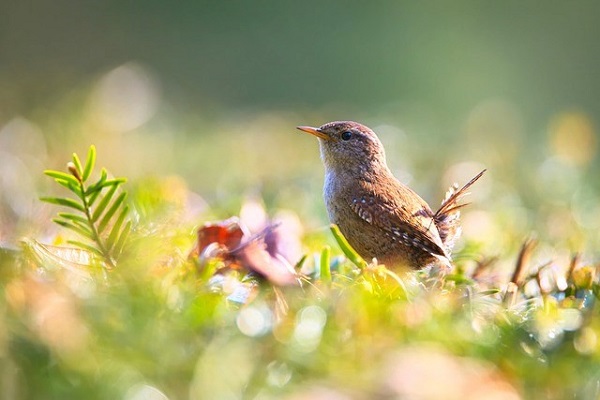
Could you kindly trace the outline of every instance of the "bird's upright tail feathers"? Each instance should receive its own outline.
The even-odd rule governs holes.
[[[438,230],[442,242],[446,248],[449,255],[455,242],[460,236],[461,232],[460,221],[460,209],[470,203],[460,203],[463,197],[469,194],[467,190],[486,172],[485,168],[461,188],[459,189],[456,183],[449,188],[444,199],[441,204],[441,206],[434,215],[434,220]]]

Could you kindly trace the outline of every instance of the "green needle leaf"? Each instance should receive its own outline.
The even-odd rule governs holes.
[[[72,159],[76,169],[79,174],[79,176],[82,176],[83,170],[81,162],[77,154],[75,153],[73,153]]]
[[[102,252],[93,246],[79,241],[73,240],[67,240],[67,243],[79,247],[88,251],[104,259],[104,256]]]
[[[58,216],[66,220],[76,221],[83,224],[88,224],[89,222],[86,218],[82,216],[69,213],[61,212],[57,214],[59,215]]]
[[[121,212],[115,223],[107,240],[106,245],[107,249],[111,249],[115,243],[117,239],[122,225],[127,215],[129,207],[125,206]]]
[[[89,149],[88,153],[84,170],[82,176],[82,180],[85,181],[89,178],[94,167],[96,159],[96,149],[94,145],[91,145]]]
[[[64,186],[66,185],[63,183],[70,183],[78,187],[79,183],[77,180],[73,175],[58,171],[52,170],[46,170],[45,169],[44,174],[53,178],[59,183]]]
[[[98,233],[102,233],[108,224],[110,220],[115,213],[122,204],[127,195],[127,192],[122,192],[115,200],[112,205],[104,215],[101,220],[98,227]]]
[[[96,200],[99,196],[101,192],[101,191],[97,190],[99,191],[94,192],[88,199],[88,207],[92,207]]]
[[[92,222],[96,222],[98,219],[102,214],[110,202],[118,187],[118,185],[113,185],[110,189],[104,196],[96,208],[93,214],[92,218]]]
[[[91,240],[94,240],[93,235],[87,230],[80,226],[60,219],[56,218],[52,220],[54,222],[61,226],[65,228],[70,229],[83,236]]]
[[[86,212],[85,211],[84,207],[75,200],[70,198],[45,197],[41,197],[40,200],[46,202],[53,204],[64,206],[76,209],[77,210],[82,212]]]
[[[120,255],[122,251],[127,238],[131,230],[132,222],[130,221],[129,220],[121,232],[117,241],[113,249],[113,253],[114,255],[119,256]]]
[[[81,190],[79,183],[75,184],[74,185],[71,181],[67,181],[60,179],[55,178],[55,181],[62,186],[66,188],[77,195],[80,199],[82,197]]]

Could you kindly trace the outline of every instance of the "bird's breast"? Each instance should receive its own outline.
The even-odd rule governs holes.
[[[357,218],[351,208],[353,197],[353,193],[357,190],[359,183],[355,179],[351,179],[347,175],[328,171],[325,175],[323,194],[329,218],[331,222],[339,225],[346,221]]]

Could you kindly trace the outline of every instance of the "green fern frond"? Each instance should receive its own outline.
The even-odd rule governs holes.
[[[75,152],[72,157],[72,161],[67,164],[68,173],[60,171],[48,170],[43,172],[74,194],[77,198],[61,197],[41,197],[42,201],[72,209],[78,213],[66,212],[61,212],[52,220],[57,224],[78,234],[85,241],[71,240],[67,242],[97,256],[108,269],[114,268],[119,257],[123,250],[132,225],[129,219],[129,208],[126,203],[127,193],[120,189],[127,180],[123,178],[108,179],[108,174],[105,168],[101,169],[100,178],[92,183],[88,183],[94,169],[96,161],[96,148],[91,145],[84,166]]]

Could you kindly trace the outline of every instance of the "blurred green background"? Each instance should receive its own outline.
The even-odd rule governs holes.
[[[508,229],[519,240],[534,230],[550,243],[561,242],[571,251],[598,249],[600,218],[597,143],[597,124],[600,114],[600,26],[596,23],[600,5],[593,1],[496,2],[480,1],[283,2],[273,1],[92,2],[63,0],[54,2],[2,2],[0,16],[0,104],[1,240],[10,242],[33,229],[41,218],[36,197],[49,188],[41,173],[44,168],[59,168],[72,150],[84,154],[90,143],[97,144],[101,162],[116,174],[136,178],[175,176],[224,215],[235,213],[243,195],[261,193],[269,208],[292,208],[313,228],[327,222],[320,196],[322,170],[315,141],[293,130],[297,124],[318,125],[336,119],[355,119],[371,126],[382,136],[392,170],[435,206],[452,180],[463,182],[484,166],[491,172],[475,189],[474,223],[468,224],[467,237],[492,237],[489,247],[502,249],[507,242],[489,235]]]

